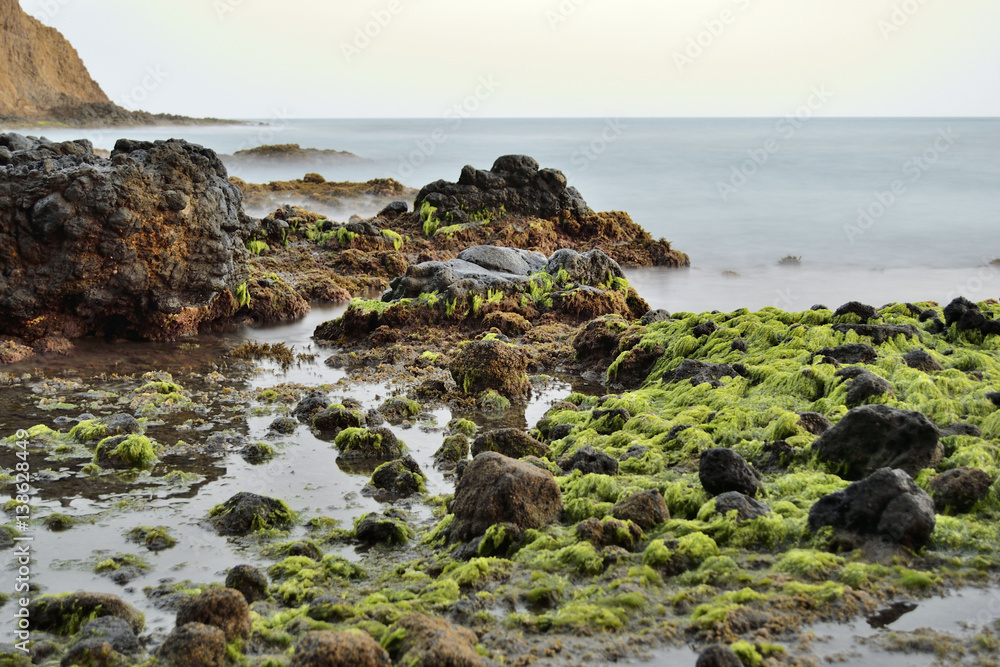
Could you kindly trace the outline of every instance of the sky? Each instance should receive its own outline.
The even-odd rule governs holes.
[[[112,100],[129,109],[226,118],[437,118],[451,114],[485,117],[781,117],[808,109],[811,116],[1000,116],[1000,2],[990,0],[440,0],[20,0],[24,10],[61,31],[77,49],[91,73]]]

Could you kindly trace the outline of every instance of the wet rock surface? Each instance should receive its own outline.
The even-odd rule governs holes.
[[[744,460],[740,454],[732,450],[724,448],[712,448],[702,452],[699,463],[698,474],[703,487],[710,495],[719,495],[733,490],[754,498],[761,489],[760,474]]]
[[[248,605],[243,593],[234,589],[222,588],[207,591],[182,602],[177,612],[176,625],[181,628],[190,623],[197,623],[216,627],[223,631],[227,643],[239,638],[249,639],[251,631],[251,622]]]
[[[456,667],[487,667],[489,663],[476,653],[475,646],[479,639],[470,629],[455,625],[444,619],[420,614],[413,614],[403,618],[390,629],[391,636],[398,637],[397,641],[391,642],[388,648],[396,664],[412,665],[416,667],[434,667],[440,665],[446,665]]]

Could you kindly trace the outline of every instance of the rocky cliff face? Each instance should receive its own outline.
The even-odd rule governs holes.
[[[213,151],[179,140],[148,142],[119,140],[109,159],[96,156],[87,140],[58,143],[11,134],[0,135],[0,332],[32,341],[51,336],[73,338],[93,333],[147,339],[169,339],[196,332],[203,323],[228,317],[249,302],[246,238],[253,223],[242,211],[240,191],[226,179],[226,170]]]
[[[0,0],[0,116],[22,117],[31,119],[51,117],[51,109],[95,105],[112,105],[100,87],[91,77],[73,46],[56,30],[46,26],[23,12],[17,0]]]

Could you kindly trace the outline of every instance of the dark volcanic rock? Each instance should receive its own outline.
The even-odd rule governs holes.
[[[623,521],[631,521],[641,528],[646,530],[670,519],[670,513],[665,501],[657,488],[640,492],[621,500],[612,507],[612,515],[616,518]]]
[[[747,463],[739,453],[727,448],[711,448],[702,452],[699,464],[699,478],[707,493],[714,496],[731,491],[737,491],[751,497],[755,497],[761,488],[760,477],[759,473]]]
[[[797,424],[809,432],[815,435],[820,435],[832,427],[832,423],[828,418],[821,414],[813,412],[801,412]]]
[[[226,664],[226,635],[219,627],[195,622],[176,627],[159,648],[157,653],[158,663],[170,667],[191,667],[195,665],[207,667],[221,667]]]
[[[850,382],[846,397],[846,403],[850,406],[859,405],[869,399],[885,395],[894,395],[894,389],[888,381],[860,367],[847,367],[836,372],[835,377],[847,377]]]
[[[425,477],[416,461],[411,456],[407,455],[401,458],[380,465],[373,473],[370,484],[377,491],[372,495],[380,502],[389,502],[396,499],[410,496],[423,490]]]
[[[945,324],[950,327],[954,323],[959,331],[979,330],[983,335],[1000,335],[1000,322],[989,318],[982,313],[978,305],[962,297],[957,297],[943,309],[945,317]]]
[[[652,348],[648,348],[637,345],[628,351],[625,355],[617,364],[614,369],[608,369],[608,382],[617,387],[631,390],[642,386],[650,372],[665,352],[665,348],[658,345]]]
[[[651,310],[644,314],[640,320],[640,323],[644,326],[648,326],[655,323],[669,321],[671,316],[670,312],[663,309],[654,309],[656,310]]]
[[[464,541],[483,534],[492,524],[511,523],[521,529],[539,528],[557,519],[562,509],[562,497],[559,488],[551,474],[528,463],[509,458],[494,452],[484,452],[473,459],[465,468],[458,481],[450,509],[456,516],[452,530],[453,539]]]
[[[848,314],[853,314],[859,317],[863,324],[876,317],[877,311],[874,307],[855,301],[851,301],[839,307],[834,313],[834,318]]]
[[[236,289],[248,280],[246,239],[252,222],[242,211],[240,190],[228,181],[226,170],[213,151],[181,140],[146,142],[119,140],[109,160],[95,155],[88,141],[58,143],[0,135],[0,146],[16,146],[0,169],[0,309],[4,313],[0,331],[32,340],[52,335],[74,338],[89,334],[125,336],[159,340],[195,333],[200,325],[229,316],[236,308]]]
[[[928,542],[935,525],[934,503],[929,495],[917,486],[907,473],[898,469],[881,468],[863,480],[853,483],[843,490],[824,496],[814,504],[809,513],[808,526],[813,531],[827,525],[865,537],[877,536],[912,549],[919,549]]]
[[[579,470],[585,474],[617,475],[619,470],[619,464],[617,460],[605,453],[595,449],[590,444],[579,449],[566,459],[559,461],[559,465],[567,474],[574,470]]]
[[[249,639],[251,631],[251,623],[247,601],[240,591],[228,588],[208,590],[194,597],[182,601],[177,612],[176,627],[180,628],[189,623],[199,623],[216,627],[223,630],[227,643],[239,638]]]
[[[390,667],[391,663],[388,653],[369,635],[363,632],[339,631],[324,630],[307,632],[298,643],[289,663],[289,667]]]
[[[442,220],[451,220],[457,223],[469,220],[466,211],[496,213],[502,209],[510,216],[550,218],[558,216],[565,210],[577,218],[588,212],[588,206],[576,188],[567,187],[567,179],[560,171],[553,169],[540,169],[535,159],[522,155],[507,155],[497,159],[489,172],[466,165],[462,170],[458,183],[439,180],[424,186],[415,198],[415,208],[426,202],[436,208],[435,217]]]
[[[511,428],[506,428],[486,432],[480,435],[474,440],[471,450],[473,458],[484,451],[493,451],[511,458],[519,459],[526,456],[535,456],[543,458],[549,453],[549,447],[545,444],[528,435],[519,429]]]
[[[253,531],[271,528],[285,528],[292,524],[294,517],[287,505],[277,499],[248,492],[239,492],[222,504],[217,506],[211,511],[209,521],[218,533],[224,535],[245,535]]]
[[[381,513],[371,512],[361,516],[357,521],[355,527],[355,535],[358,540],[365,544],[373,545],[378,544],[386,545],[405,544],[412,535],[412,531],[406,523],[406,518],[403,512],[393,507]]]
[[[815,357],[822,357],[840,364],[856,364],[860,363],[871,364],[877,360],[878,355],[875,349],[868,345],[861,343],[852,343],[832,348],[824,348],[815,353]]]
[[[867,405],[850,410],[840,421],[817,439],[812,446],[820,459],[833,465],[845,479],[858,480],[884,467],[899,468],[914,476],[921,470],[936,465],[943,453],[936,426],[919,412],[901,410],[882,405]]]
[[[986,498],[993,481],[987,473],[979,469],[963,467],[946,471],[936,476],[931,483],[931,493],[938,511],[943,514],[952,514],[969,512],[976,503]]]
[[[980,428],[974,424],[957,422],[950,425],[939,430],[939,437],[943,438],[945,437],[959,435],[964,436],[981,437],[982,433]]]
[[[241,564],[230,569],[225,580],[226,587],[239,591],[244,597],[248,604],[268,598],[268,589],[269,583],[266,574],[256,567],[246,564]]]
[[[715,387],[721,386],[720,378],[727,377],[735,377],[739,375],[733,367],[727,364],[708,363],[689,359],[685,359],[675,370],[665,373],[662,379],[663,383],[691,380],[692,385],[696,386],[704,383],[708,383]]]
[[[60,663],[60,667],[74,667],[78,665],[86,665],[90,667],[127,667],[132,662],[119,652],[107,641],[97,638],[79,640],[71,646]]]
[[[313,417],[319,412],[327,408],[332,402],[329,396],[323,392],[313,391],[302,398],[295,407],[292,414],[301,422],[311,423]]]
[[[492,390],[512,400],[518,400],[530,395],[531,387],[526,374],[528,359],[523,351],[498,340],[490,339],[471,342],[463,346],[452,361],[449,368],[453,379],[465,393],[476,394],[488,390]]]
[[[926,350],[917,350],[913,350],[904,355],[903,359],[907,366],[925,372],[940,371],[944,369]]]
[[[747,520],[764,516],[770,512],[770,508],[765,504],[740,492],[734,491],[730,491],[719,495],[715,499],[715,507],[717,512],[724,515],[733,510],[737,511],[739,520]]]
[[[476,652],[475,647],[478,642],[477,635],[467,628],[453,624],[445,619],[418,614],[412,614],[401,619],[387,631],[389,637],[398,637],[397,641],[389,643],[388,648],[394,664],[415,667],[487,667],[488,663]]]

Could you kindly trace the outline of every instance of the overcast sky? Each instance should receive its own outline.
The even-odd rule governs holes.
[[[133,109],[230,118],[307,117],[440,117],[456,105],[475,109],[476,116],[785,116],[804,104],[813,104],[815,116],[1000,116],[1000,2],[992,0],[358,0],[20,0],[24,10],[61,31],[75,46],[94,77],[114,101]]]

